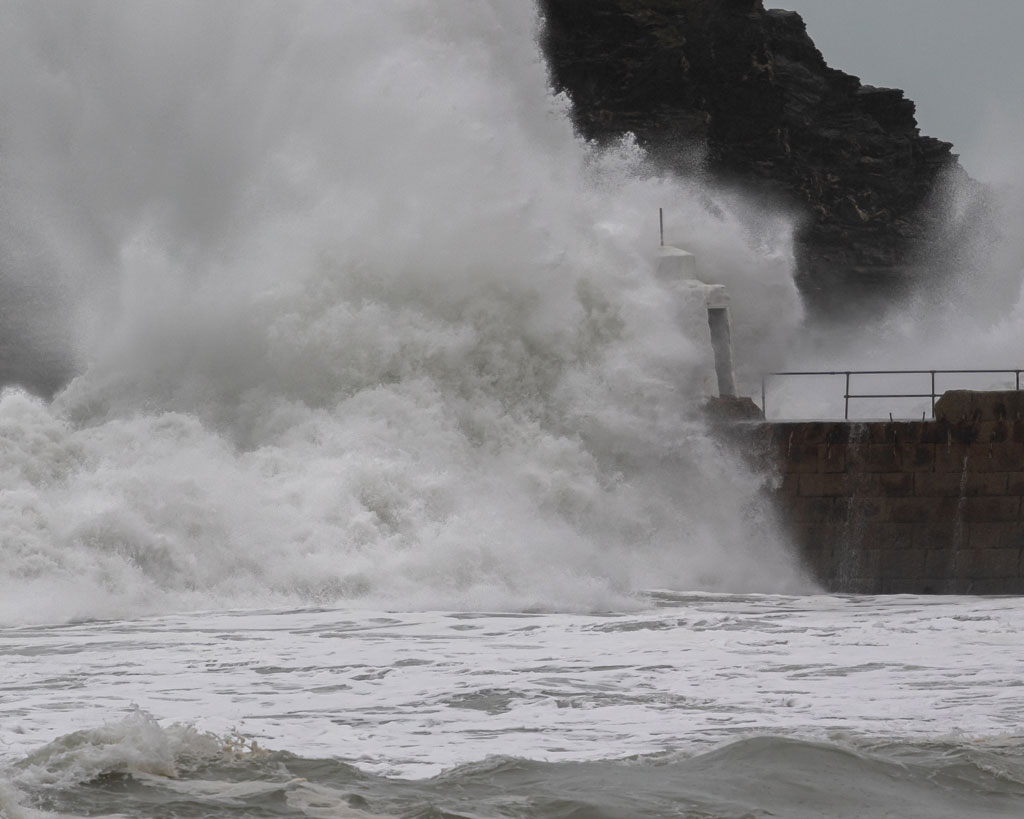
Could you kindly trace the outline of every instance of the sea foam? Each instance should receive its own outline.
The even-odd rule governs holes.
[[[667,240],[697,252],[700,276],[730,287],[740,386],[755,391],[752,373],[777,365],[802,312],[792,278],[790,225],[702,182],[658,175],[630,140],[599,150],[573,134],[565,99],[551,94],[536,37],[540,19],[528,3],[402,0],[387,8],[318,2],[227,4],[87,4],[53,14],[33,3],[14,4],[3,33],[5,149],[5,230],[27,238],[10,275],[42,275],[62,296],[27,317],[70,343],[79,373],[50,404],[13,389],[0,399],[3,446],[12,452],[2,486],[4,619],[19,622],[201,607],[371,599],[399,606],[594,608],[620,604],[643,587],[789,590],[805,584],[759,493],[764,480],[709,436],[697,408],[713,387],[706,324],[699,305],[680,306],[653,274],[659,206],[668,214]]]

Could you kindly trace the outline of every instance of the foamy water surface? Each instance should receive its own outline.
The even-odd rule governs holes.
[[[420,777],[496,754],[548,761],[611,759],[706,749],[715,743],[767,733],[856,742],[885,738],[917,741],[955,736],[977,743],[1015,742],[1020,738],[1024,661],[1018,649],[1024,614],[1016,599],[892,598],[665,595],[657,608],[627,614],[583,615],[347,611],[227,612],[4,630],[0,647],[4,662],[2,741],[7,760],[18,759],[73,729],[90,729],[122,719],[128,734],[143,717],[131,715],[137,708],[164,726],[179,722],[225,737],[235,733],[266,748],[344,759],[372,772]]]
[[[637,612],[597,614],[372,611],[351,609],[211,612],[133,620],[9,628],[0,632],[0,656],[5,672],[0,689],[0,809],[12,816],[267,816],[295,817],[413,815],[554,817],[571,807],[582,815],[732,817],[779,813],[793,817],[882,815],[895,809],[902,817],[1012,817],[1024,802],[1020,634],[1024,616],[1017,599],[652,594]]]

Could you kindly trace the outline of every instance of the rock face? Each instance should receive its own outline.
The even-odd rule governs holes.
[[[830,68],[807,34],[803,19],[794,12],[765,9],[762,0],[541,0],[545,21],[544,43],[554,85],[572,98],[576,128],[587,138],[602,141],[630,132],[663,164],[679,170],[692,168],[693,145],[704,149],[706,167],[718,180],[749,189],[770,204],[789,208],[801,220],[797,235],[798,283],[810,308],[820,315],[849,311],[851,304],[873,298],[888,300],[908,287],[937,223],[925,207],[946,172],[965,178],[948,143],[919,134],[914,105],[900,90],[866,87],[855,77]]]

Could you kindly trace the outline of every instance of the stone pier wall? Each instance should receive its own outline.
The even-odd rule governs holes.
[[[945,394],[936,405],[936,420],[896,422],[809,422],[740,424],[733,428],[764,468],[777,472],[774,494],[781,516],[810,569],[827,589],[840,592],[893,593],[1024,594],[1024,393],[976,393],[959,391]]]

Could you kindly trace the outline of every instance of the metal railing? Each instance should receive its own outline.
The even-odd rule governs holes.
[[[1013,374],[1015,378],[1015,390],[1021,391],[1021,374],[1024,369],[950,369],[948,370],[890,370],[808,371],[784,371],[769,373],[762,376],[761,387],[762,409],[767,419],[767,386],[770,379],[776,377],[803,376],[841,376],[845,377],[844,404],[844,419],[848,421],[850,400],[855,399],[929,398],[931,402],[931,411],[933,419],[936,399],[943,393],[936,391],[936,375],[974,374]],[[930,375],[930,393],[855,393],[851,392],[851,378],[857,376],[891,376],[894,375]]]

